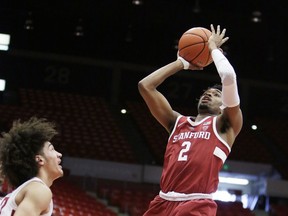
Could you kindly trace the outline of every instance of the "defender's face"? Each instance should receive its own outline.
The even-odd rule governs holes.
[[[43,167],[51,178],[54,179],[56,179],[62,176],[63,176],[63,172],[61,164],[61,159],[62,155],[60,152],[56,151],[53,145],[49,142],[45,142],[43,150]]]

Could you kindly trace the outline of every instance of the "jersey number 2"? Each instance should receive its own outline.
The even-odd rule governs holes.
[[[187,161],[188,157],[186,153],[188,152],[191,146],[191,142],[187,141],[183,142],[181,146],[183,147],[180,152],[178,156],[178,161]]]

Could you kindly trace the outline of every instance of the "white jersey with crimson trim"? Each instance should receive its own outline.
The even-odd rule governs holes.
[[[43,184],[46,184],[39,178],[35,177],[25,182],[10,193],[8,194],[0,200],[0,216],[13,216],[18,206],[17,205],[15,201],[15,199],[18,193],[28,184],[33,181],[40,182]],[[42,216],[51,216],[53,212],[53,201],[51,200],[49,207],[49,212],[45,214],[40,215]]]

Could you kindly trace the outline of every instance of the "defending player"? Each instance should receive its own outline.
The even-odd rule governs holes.
[[[54,180],[62,176],[63,172],[61,165],[60,165],[62,154],[56,151],[50,141],[57,133],[54,124],[48,122],[44,119],[38,119],[33,117],[25,122],[21,123],[19,120],[14,122],[12,127],[8,133],[2,133],[3,136],[0,140],[0,151],[1,175],[4,176],[15,189],[0,201],[0,216],[51,216],[53,211],[52,193],[50,187]]]

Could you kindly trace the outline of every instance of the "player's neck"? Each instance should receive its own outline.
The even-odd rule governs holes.
[[[36,177],[40,178],[48,187],[52,187],[51,186],[53,182],[53,181],[49,176],[48,174],[40,170],[37,176]]]
[[[206,114],[198,114],[195,119],[195,122],[198,122],[209,116],[217,116],[209,113],[204,113]]]

